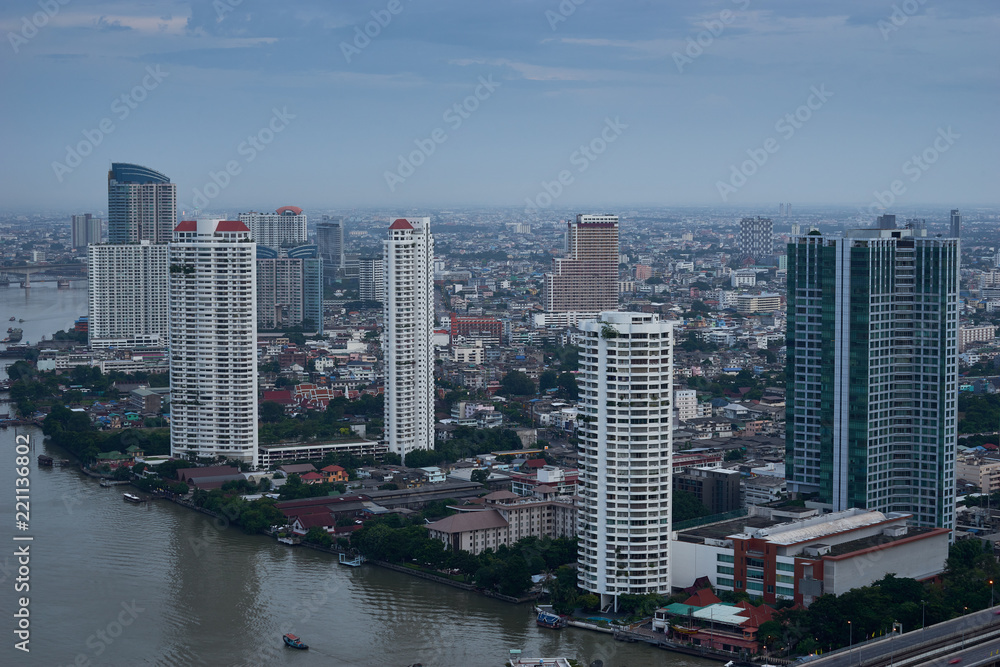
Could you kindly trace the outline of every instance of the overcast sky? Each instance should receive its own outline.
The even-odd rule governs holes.
[[[997,203],[1000,4],[988,1],[895,0],[764,1],[518,0],[507,2],[380,0],[359,2],[230,0],[174,1],[17,0],[0,3],[3,141],[0,206],[9,209],[106,209],[106,173],[111,161],[137,162],[163,172],[176,183],[182,208],[271,210],[286,203],[308,207],[498,205],[572,206],[590,204],[775,206],[779,202],[868,205],[878,192],[891,193],[897,206],[930,203],[960,206]]]

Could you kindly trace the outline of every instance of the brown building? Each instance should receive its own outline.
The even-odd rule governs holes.
[[[576,221],[568,223],[567,238],[568,257],[554,259],[551,273],[545,275],[545,311],[550,312],[599,312],[618,309],[618,300],[619,228],[617,215],[582,215],[577,215]]]

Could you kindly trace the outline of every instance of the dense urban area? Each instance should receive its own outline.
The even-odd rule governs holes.
[[[3,426],[37,423],[71,463],[142,502],[173,502],[230,519],[245,532],[337,554],[332,562],[373,563],[506,600],[538,603],[540,626],[574,624],[699,654],[784,661],[938,623],[994,605],[1000,513],[1000,211],[928,208],[897,216],[781,203],[769,210],[643,209],[596,212],[499,209],[313,211],[285,204],[266,214],[229,211],[170,229],[117,237],[111,213],[6,216],[0,222],[0,283],[3,289],[63,289],[88,280],[91,308],[82,302],[75,325],[31,341],[14,311],[4,342],[10,402]],[[843,296],[825,282],[795,292],[818,271],[831,277],[845,239],[850,281],[885,253],[894,262],[887,294],[909,294],[907,270],[938,287],[937,268],[951,261],[957,281],[923,312],[942,327],[917,350],[913,376],[898,375],[900,332],[890,333],[882,384],[864,389],[865,414],[856,418],[856,394],[833,397],[832,377],[870,363],[826,337],[854,325],[811,307]],[[910,389],[921,418],[907,421],[916,449],[892,445],[875,454],[823,449],[834,421],[897,427],[896,412],[874,415],[879,397]],[[244,267],[254,284],[213,283],[256,306],[245,327],[200,280],[205,237],[232,252],[211,270]],[[237,415],[211,447],[200,441],[198,424],[221,411]],[[240,447],[239,415],[251,416],[252,452]],[[216,384],[205,385],[204,346],[221,345],[208,369]],[[412,288],[432,321],[423,322],[404,298]],[[897,475],[891,461],[904,457],[929,462]],[[853,288],[874,289],[883,274],[873,270]],[[136,176],[116,162],[112,173],[121,183]],[[198,306],[220,309],[210,325],[198,313]],[[819,416],[835,400],[845,417]],[[228,340],[246,334],[244,357]],[[251,392],[245,404],[230,385]],[[432,419],[421,421],[421,399]]]

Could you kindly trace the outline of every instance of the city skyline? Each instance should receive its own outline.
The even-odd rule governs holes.
[[[4,200],[12,210],[32,210],[45,187],[45,206],[69,210],[100,207],[93,185],[115,158],[157,165],[177,183],[178,208],[193,218],[198,210],[269,208],[266,184],[281,183],[283,195],[305,207],[360,206],[496,205],[591,208],[625,203],[745,206],[784,201],[866,206],[884,192],[904,206],[942,203],[966,207],[989,203],[997,169],[989,160],[997,141],[988,111],[997,101],[994,30],[998,9],[983,1],[944,8],[917,3],[911,12],[854,1],[755,7],[745,0],[679,3],[670,6],[536,3],[472,7],[457,3],[416,4],[334,7],[315,2],[286,7],[250,0],[203,5],[163,0],[138,7],[115,1],[62,5],[38,28],[24,9],[4,6],[0,19],[8,34],[8,79],[13,99],[34,99],[35,104],[9,109],[5,144],[21,158],[4,166]],[[225,99],[240,99],[239,111]]]

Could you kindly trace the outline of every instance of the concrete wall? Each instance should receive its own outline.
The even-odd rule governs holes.
[[[899,577],[922,579],[938,574],[943,570],[948,553],[948,533],[942,532],[941,534],[840,560],[826,559],[824,563],[824,592],[839,595],[851,589],[868,585],[882,578],[887,574],[892,573]]]

